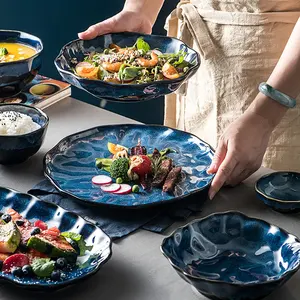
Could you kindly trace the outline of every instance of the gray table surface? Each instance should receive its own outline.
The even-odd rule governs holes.
[[[160,245],[164,236],[141,230],[127,237],[113,245],[113,255],[110,261],[94,276],[75,286],[54,293],[42,294],[25,291],[9,285],[0,284],[0,300],[69,299],[136,300],[178,300],[187,299],[194,300],[198,299],[203,300],[207,298],[196,295],[191,289],[190,285],[183,281],[172,268],[160,252]],[[45,142],[41,150],[24,164],[18,166],[0,167],[0,182],[2,186],[7,186],[23,192],[27,191],[36,183],[43,179],[42,159],[46,152],[64,137],[75,132],[99,125],[123,123],[137,123],[137,122],[76,100],[69,98],[45,110],[50,118],[49,128]],[[268,171],[261,169],[243,184],[233,189],[223,189],[213,201],[207,201],[204,205],[199,217],[205,216],[211,213],[232,210],[238,210],[249,215],[264,219],[279,226],[296,235],[300,233],[300,224],[299,215],[289,216],[276,213],[267,208],[256,198],[254,190],[254,182],[262,175]],[[265,300],[300,300],[300,273],[297,273],[288,283]],[[170,233],[173,229],[182,224],[176,223],[166,234]]]

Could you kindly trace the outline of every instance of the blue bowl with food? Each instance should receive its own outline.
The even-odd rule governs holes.
[[[43,112],[36,108],[22,104],[0,104],[0,164],[15,164],[23,162],[36,153],[40,148],[44,140],[48,126],[49,120],[48,116]]]
[[[37,37],[20,31],[6,30],[0,30],[0,98],[5,98],[14,96],[21,92],[25,88],[27,84],[31,82],[38,72],[41,67],[42,60],[41,58],[41,54],[43,50],[43,45],[41,40]]]
[[[96,97],[112,101],[130,102],[153,99],[174,92],[186,81],[195,74],[200,65],[200,59],[198,53],[176,38],[156,35],[146,35],[138,33],[127,33],[119,33],[107,34],[88,41],[78,40],[73,41],[64,46],[55,61],[56,66],[63,79],[73,85],[90,93]]]
[[[294,172],[287,172],[281,171],[268,174],[260,178],[256,183],[255,187],[256,193],[259,199],[263,201],[266,205],[270,207],[274,210],[283,213],[296,213],[300,212],[300,173]]]
[[[179,275],[202,294],[211,299],[226,300],[251,300],[262,299],[286,282],[300,268],[300,243],[297,237],[276,226],[259,219],[249,217],[239,212],[226,212],[224,213],[216,213],[195,221],[177,230],[163,241],[161,248],[162,252]]]

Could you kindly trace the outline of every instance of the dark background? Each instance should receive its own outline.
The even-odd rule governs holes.
[[[99,0],[91,0],[87,1],[77,0],[62,0],[40,1],[35,0],[23,1],[18,0],[14,2],[8,1],[1,1],[1,8],[0,29],[13,29],[28,32],[41,38],[45,49],[41,74],[54,78],[61,79],[53,63],[54,59],[58,54],[61,47],[69,41],[77,38],[77,33],[82,31],[91,25],[109,17],[115,14],[121,10],[125,0],[113,0],[109,1]],[[145,103],[127,104],[108,103],[104,108],[109,110],[129,117],[148,124],[162,124],[163,120],[163,98],[159,98]],[[174,0],[166,0],[153,29],[153,34],[166,34],[164,27],[165,20],[167,16],[176,5],[178,1]],[[98,106],[100,105],[100,100],[76,88],[72,88],[72,96],[85,102]]]

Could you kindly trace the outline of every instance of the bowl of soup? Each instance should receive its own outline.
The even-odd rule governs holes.
[[[0,30],[0,99],[15,96],[25,89],[26,85],[31,82],[41,68],[41,56],[43,49],[42,41],[37,37],[30,34],[19,31],[7,30]]]

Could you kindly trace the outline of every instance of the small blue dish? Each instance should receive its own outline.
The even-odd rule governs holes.
[[[65,277],[58,281],[52,281],[47,279],[37,278],[20,278],[6,273],[0,272],[0,278],[8,282],[24,288],[38,290],[59,289],[69,285],[74,284],[94,274],[110,259],[112,252],[112,243],[109,237],[97,226],[91,220],[87,220],[52,203],[40,200],[28,194],[21,193],[11,189],[0,187],[0,212],[4,213],[9,207],[15,210],[32,223],[37,220],[41,220],[52,226],[58,227],[61,232],[70,231],[81,234],[88,245],[93,247],[86,255],[78,258],[79,266],[73,270],[65,273]]]
[[[96,97],[110,101],[125,102],[132,102],[153,99],[174,92],[186,81],[195,74],[200,65],[200,59],[198,53],[176,38],[156,35],[148,35],[137,33],[124,32],[120,33],[107,34],[88,41],[78,40],[72,41],[64,46],[55,61],[56,67],[64,80],[75,86],[88,92]],[[138,37],[143,37],[145,41],[149,43],[151,49],[159,48],[162,53],[175,53],[181,50],[187,53],[186,60],[193,65],[188,72],[183,76],[177,79],[171,80],[164,80],[150,83],[140,84],[118,84],[110,83],[99,80],[84,79],[74,74],[73,70],[77,62],[83,61],[86,54],[96,51],[101,52],[112,43],[114,43],[122,47],[130,46],[134,45]]]
[[[36,54],[29,58],[12,62],[0,63],[0,98],[5,98],[14,96],[21,92],[26,86],[26,85],[32,81],[40,69],[42,61],[41,55],[43,50],[43,46],[42,42],[39,38],[29,34],[20,31],[6,30],[0,30],[0,42],[20,43],[35,49]]]
[[[61,141],[44,156],[44,171],[45,175],[58,190],[75,198],[89,204],[104,205],[121,208],[142,208],[150,206],[169,203],[183,199],[192,194],[208,188],[214,176],[206,172],[212,161],[214,152],[209,145],[193,135],[185,132],[158,125],[142,125],[129,124],[125,125],[110,125],[93,128],[68,136]],[[107,148],[107,143],[110,142],[130,148],[136,146],[140,138],[141,144],[147,148],[148,153],[152,153],[155,147],[160,150],[168,148],[175,150],[175,152],[168,155],[173,160],[175,165],[182,166],[183,174],[182,180],[176,185],[174,194],[163,193],[160,188],[154,188],[148,192],[142,191],[125,195],[117,195],[110,193],[103,192],[100,187],[92,184],[92,177],[99,174],[108,175],[107,171],[99,170],[95,165],[95,159],[100,157],[105,158],[111,155]]]
[[[0,104],[0,113],[7,111],[13,111],[21,113],[30,116],[33,120],[35,122],[41,126],[40,128],[32,132],[26,134],[14,135],[0,135],[0,164],[7,165],[12,164],[16,164],[21,163],[25,161],[39,150],[44,140],[47,131],[49,120],[48,116],[45,113],[38,109],[27,105],[21,104]]]
[[[260,178],[256,183],[255,188],[258,198],[263,201],[266,205],[270,207],[274,210],[283,213],[296,213],[300,212],[300,173],[294,172],[283,172],[281,171],[268,174]]]
[[[177,230],[163,241],[161,250],[172,266],[183,279],[189,283],[202,294],[211,299],[220,300],[255,300],[263,298],[285,283],[300,268],[300,244],[299,239],[278,227],[261,220],[249,217],[239,212],[227,212],[223,213],[216,213],[195,221]]]

